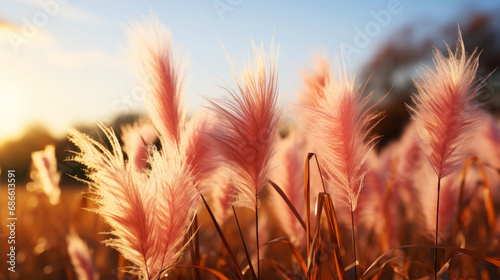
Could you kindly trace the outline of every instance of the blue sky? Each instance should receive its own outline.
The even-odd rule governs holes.
[[[431,32],[441,24],[455,21],[460,23],[471,10],[488,10],[500,8],[498,1],[412,1],[408,0],[360,1],[264,1],[252,0],[163,1],[26,0],[2,0],[0,12],[0,139],[18,136],[29,122],[44,123],[55,135],[62,136],[67,125],[110,119],[118,113],[145,111],[138,86],[139,81],[126,55],[127,41],[124,30],[131,20],[154,14],[172,31],[176,51],[189,57],[187,104],[192,111],[200,109],[205,102],[201,96],[212,97],[225,94],[218,86],[223,83],[221,79],[228,80],[230,68],[222,44],[235,63],[243,62],[251,46],[251,39],[259,43],[263,40],[265,47],[269,46],[273,37],[280,50],[280,90],[283,104],[293,104],[300,86],[300,69],[310,66],[314,52],[327,52],[331,59],[340,56],[342,47],[356,46],[355,40],[359,30],[372,29],[367,41],[347,61],[349,70],[356,73],[370,57],[379,45],[395,31],[409,24],[420,24],[424,33]],[[369,26],[377,20],[375,15],[389,11],[388,5],[396,5],[398,12],[392,13],[383,25]]]

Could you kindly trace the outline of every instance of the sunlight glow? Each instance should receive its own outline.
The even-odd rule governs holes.
[[[1,130],[0,135],[4,135],[15,136],[21,132],[23,123],[22,122],[22,117],[20,108],[22,108],[22,103],[16,95],[16,92],[10,87],[4,83],[0,83],[0,124]]]

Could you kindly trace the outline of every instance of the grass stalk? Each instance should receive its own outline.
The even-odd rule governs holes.
[[[192,270],[193,276],[193,280],[197,280],[201,279],[200,276],[201,278],[199,271],[194,267],[199,266],[199,247],[197,231],[198,227],[198,218],[196,213],[190,228],[189,237],[191,240],[189,246],[191,257],[191,261],[193,266]]]
[[[357,274],[357,265],[356,248],[355,235],[354,218],[353,212],[351,209],[351,219],[352,237],[352,241],[354,264],[354,270],[355,280],[357,280],[358,279]]]
[[[438,243],[438,236],[439,216],[439,206],[440,194],[441,176],[438,176],[437,200],[436,219],[436,224],[435,241],[434,260],[434,279],[437,280],[437,271],[438,257],[437,258],[438,251],[438,247],[437,249]]]
[[[257,279],[260,280],[260,262],[259,243],[259,238],[258,219],[258,202],[255,206],[255,211],[256,229],[256,243],[257,261]]]
[[[202,193],[200,193],[200,195],[205,206],[210,216],[223,243],[226,250],[230,257],[230,259],[236,270],[238,277],[240,280],[244,280],[244,278],[240,268],[232,251],[230,248],[228,243],[224,236],[220,227],[215,218],[215,217]]]
[[[253,279],[257,279],[253,265],[247,248],[246,245],[246,243],[243,236],[239,222],[234,206],[232,206],[232,208],[235,218],[240,235],[247,260],[248,263],[250,268],[250,271],[252,275]]]
[[[277,184],[270,180],[268,180],[271,185],[281,197],[295,216],[305,231],[307,232],[307,228],[306,224],[294,206],[292,202],[291,202],[283,191]]]

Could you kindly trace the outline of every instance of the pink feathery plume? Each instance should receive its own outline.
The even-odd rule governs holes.
[[[278,144],[278,150],[275,161],[278,165],[272,172],[273,181],[281,188],[295,208],[300,213],[306,213],[306,208],[303,193],[305,172],[304,174],[304,161],[307,155],[305,138],[295,131]],[[288,206],[283,200],[283,198],[275,192],[273,192],[272,200],[273,208],[277,216],[282,229],[288,237],[290,237],[295,246],[300,249],[304,248],[305,242],[305,232],[302,226]]]
[[[211,121],[211,117],[201,113],[196,113],[189,121],[186,125],[185,131],[181,136],[181,145],[180,149],[184,155],[187,165],[191,167],[193,176],[195,181],[199,186],[207,184],[207,180],[217,169],[219,165],[218,162],[218,156],[210,147],[210,139],[209,135],[210,131],[213,127],[210,125]],[[203,183],[199,183],[202,181],[206,181]]]
[[[397,237],[398,227],[397,218],[398,204],[397,197],[394,185],[391,186],[391,179],[394,160],[392,157],[382,156],[377,157],[374,152],[371,152],[366,162],[369,168],[364,178],[364,188],[360,195],[357,211],[360,223],[367,231],[372,230],[379,237],[381,249],[384,252],[397,245]],[[377,258],[374,254],[372,257]]]
[[[194,177],[192,175],[190,166],[188,166],[178,150],[173,148],[166,149],[164,145],[162,152],[154,151],[151,157],[150,163],[152,167],[150,177],[151,185],[155,187],[158,202],[155,207],[156,221],[157,228],[151,233],[153,239],[156,240],[156,245],[160,253],[157,260],[158,273],[171,268],[180,258],[185,245],[185,237],[190,227],[196,213],[199,197],[199,193],[196,186],[193,182]]]
[[[482,127],[480,128],[478,133],[475,138],[475,145],[470,145],[471,152],[484,162],[491,164],[495,167],[500,168],[500,127],[497,120],[495,120],[493,116],[488,115]]]
[[[157,137],[156,131],[151,123],[147,122],[143,120],[141,120],[133,124],[125,125],[121,127],[122,132],[123,150],[127,155],[134,168],[138,170],[142,170],[146,167],[147,163],[148,147],[153,144]]]
[[[404,134],[400,141],[400,144],[397,150],[398,166],[396,173],[396,179],[398,183],[402,184],[406,187],[411,184],[412,178],[417,171],[426,166],[426,161],[419,144],[417,140],[414,136],[415,131],[414,126],[410,124],[410,126]]]
[[[160,154],[154,150],[150,163],[153,169],[148,173],[137,171],[130,162],[125,162],[118,139],[112,130],[101,126],[112,148],[111,152],[102,144],[75,130],[69,130],[70,140],[80,148],[81,152],[76,155],[76,160],[86,165],[89,170],[87,175],[90,179],[89,186],[98,208],[92,210],[101,215],[112,228],[111,232],[116,238],[107,240],[106,244],[116,249],[127,259],[137,266],[130,272],[147,279],[155,279],[177,262],[182,250],[182,244],[196,207],[197,196],[188,167],[182,163],[179,154],[176,148],[171,152]]]
[[[274,49],[271,50],[269,66],[266,70],[266,58],[262,45],[259,50],[253,45],[255,63],[248,64],[238,77],[233,67],[233,76],[236,82],[237,89],[227,89],[231,97],[209,101],[213,112],[218,121],[214,126],[214,131],[209,134],[211,138],[211,145],[217,153],[221,155],[224,165],[235,173],[234,184],[237,195],[234,205],[255,209],[258,205],[258,193],[266,183],[274,150],[274,145],[278,127],[278,121],[282,110],[277,107],[278,87],[278,80],[275,68],[277,64]]]
[[[310,108],[304,114],[303,121],[310,123],[302,125],[310,131],[310,136],[316,147],[327,177],[328,184],[327,191],[334,194],[335,198],[349,207],[350,211],[353,252],[355,279],[357,277],[354,216],[367,167],[364,162],[375,144],[376,137],[369,136],[374,121],[380,114],[371,113],[371,108],[367,108],[367,103],[371,95],[365,98],[361,98],[361,93],[354,83],[354,77],[348,77],[345,72],[344,75],[339,74],[335,76],[331,75],[327,80],[324,89],[325,98],[321,100],[316,107]],[[315,120],[311,125],[310,120]]]
[[[365,161],[369,152],[373,148],[376,138],[369,136],[374,120],[381,114],[374,114],[366,105],[370,96],[362,98],[360,92],[354,83],[354,77],[335,75],[327,79],[324,90],[326,98],[319,102],[318,106],[307,111],[308,118],[316,120],[314,125],[307,125],[311,135],[311,139],[315,144],[322,162],[329,177],[328,192],[337,194],[344,199],[338,200],[348,205],[351,211],[356,210],[359,194],[363,185],[363,178],[366,172]]]
[[[299,97],[302,105],[309,107],[315,107],[319,104],[321,100],[325,98],[324,88],[328,79],[331,75],[331,67],[327,56],[317,56],[314,60],[314,66],[313,70],[309,72],[304,70],[302,73],[302,78],[305,85],[305,89],[303,89],[301,94]]]
[[[98,274],[96,273],[92,255],[86,242],[84,242],[74,231],[70,231],[72,232],[66,236],[68,254],[75,271],[78,280],[95,280],[99,279]]]
[[[422,81],[417,81],[416,85],[419,95],[413,97],[414,107],[410,109],[421,147],[438,178],[443,178],[460,169],[462,165],[468,158],[467,147],[472,142],[475,132],[481,125],[484,116],[482,106],[476,99],[479,94],[479,90],[482,83],[477,83],[475,79],[478,66],[478,57],[475,51],[469,56],[466,55],[464,44],[460,32],[455,55],[447,45],[449,58],[445,58],[441,52],[435,52],[435,70],[427,68]]]
[[[61,174],[57,170],[57,160],[55,154],[55,148],[52,144],[45,147],[45,150],[41,151],[33,152],[32,155],[33,171],[31,176],[34,182],[35,189],[40,190],[47,195],[50,204],[55,205],[59,203],[61,191],[59,185]]]
[[[415,83],[419,95],[412,98],[416,106],[410,109],[421,147],[437,177],[437,193],[435,246],[438,246],[439,220],[439,211],[441,179],[460,169],[462,165],[469,157],[468,147],[473,140],[475,133],[483,121],[484,115],[481,103],[477,102],[480,87],[484,82],[477,83],[475,79],[478,66],[478,57],[475,51],[470,56],[466,55],[460,30],[455,55],[447,45],[449,58],[445,58],[441,52],[435,52],[434,62],[437,70],[428,69],[424,74],[423,80]],[[436,248],[434,254],[434,270],[436,279],[438,265]]]
[[[390,171],[396,173],[389,175],[394,177],[394,185],[399,202],[403,205],[412,205],[415,196],[417,195],[414,186],[415,182],[414,178],[422,168],[427,168],[426,161],[419,145],[418,140],[414,137],[415,133],[414,125],[409,124],[398,141],[389,145],[381,152],[380,157],[390,157],[392,164],[397,165]],[[413,218],[415,208],[411,207],[407,207],[405,213],[408,220],[412,220]]]
[[[233,199],[233,195],[232,195],[234,187],[229,183],[225,183],[221,181],[212,188],[212,199],[214,207],[213,208],[213,212],[220,226],[223,226],[227,221],[233,214],[232,210],[231,203]]]
[[[381,114],[371,113],[371,108],[366,108],[370,95],[363,99],[361,93],[354,83],[354,77],[348,77],[345,72],[344,75],[339,74],[335,76],[331,75],[327,80],[324,89],[325,98],[321,100],[316,107],[310,108],[304,114],[304,121],[314,120],[313,124],[304,124],[305,128],[309,130],[311,138],[315,144],[327,177],[328,184],[327,191],[334,194],[335,198],[349,207],[350,211],[353,252],[355,279],[357,277],[354,216],[367,167],[365,163],[367,157],[375,144],[376,138],[369,135],[375,119]]]
[[[183,84],[185,69],[179,56],[174,56],[171,43],[171,32],[166,27],[160,24],[158,18],[152,18],[141,24],[136,22],[132,24],[129,34],[131,54],[137,65],[138,70],[141,75],[146,92],[146,103],[150,117],[159,134],[170,142],[178,145],[185,120],[185,114],[183,106],[184,93]]]
[[[125,164],[120,145],[113,131],[101,126],[112,147],[111,151],[101,144],[84,134],[72,129],[69,130],[69,139],[82,151],[76,155],[75,160],[85,164],[89,170],[87,175],[90,179],[89,186],[94,199],[98,206],[93,211],[101,215],[112,228],[111,233],[117,238],[108,240],[105,243],[116,249],[126,258],[138,267],[131,272],[149,279],[153,276],[151,272],[154,258],[159,254],[156,244],[157,241],[151,238],[150,234],[155,224],[154,217],[154,207],[156,198],[154,189],[147,185],[148,178],[146,174],[132,169],[130,164]]]

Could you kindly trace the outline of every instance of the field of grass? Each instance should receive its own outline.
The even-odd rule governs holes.
[[[399,139],[379,148],[373,130],[385,113],[376,110],[380,100],[374,100],[341,65],[332,66],[327,59],[318,60],[316,70],[304,75],[304,88],[297,111],[299,122],[285,125],[281,118],[285,112],[279,103],[278,53],[273,44],[268,51],[252,43],[253,54],[242,68],[232,67],[234,83],[226,87],[227,97],[208,99],[209,107],[189,117],[184,106],[184,74],[181,56],[173,56],[170,31],[153,17],[131,27],[130,42],[145,87],[148,116],[114,130],[100,123],[96,138],[74,128],[67,129],[67,138],[76,146],[70,160],[85,165],[85,186],[61,186],[61,168],[52,145],[32,154],[31,183],[17,185],[14,193],[5,186],[0,189],[0,220],[11,228],[2,225],[0,250],[9,258],[9,242],[15,241],[15,260],[0,264],[3,279],[139,279],[143,280],[176,279],[254,279],[340,279],[500,279],[500,122],[486,111],[479,98],[485,79],[477,76],[479,52],[467,52],[459,29],[456,48],[434,53],[434,68],[426,68],[419,80],[414,81],[416,92],[408,109],[412,119]],[[15,215],[8,210],[15,198]]]

